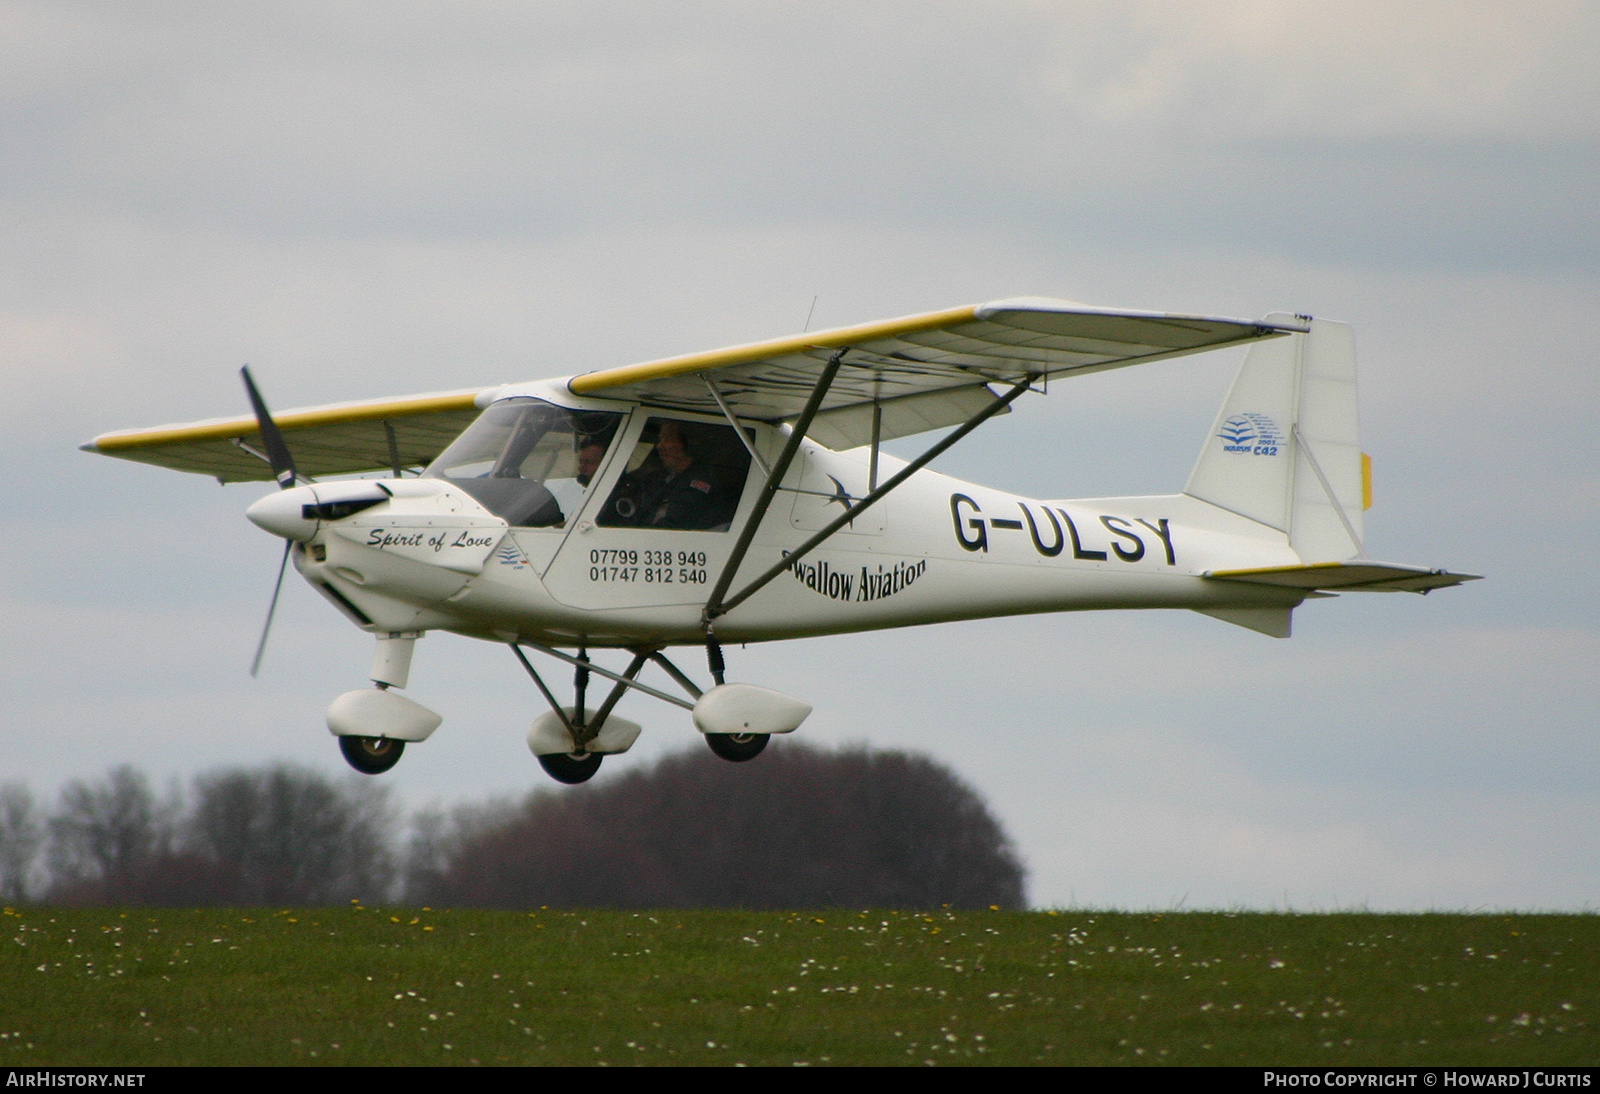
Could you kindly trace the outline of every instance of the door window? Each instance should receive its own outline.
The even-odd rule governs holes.
[[[622,473],[596,520],[601,527],[630,527],[698,531],[728,531],[749,473],[751,456],[731,426],[658,417],[649,418]]]

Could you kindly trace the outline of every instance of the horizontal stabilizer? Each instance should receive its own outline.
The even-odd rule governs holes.
[[[1481,575],[1459,574],[1441,570],[1359,560],[1350,562],[1335,562],[1304,565],[1232,570],[1209,571],[1203,576],[1213,579],[1309,590],[1365,591],[1405,591],[1427,593],[1433,589],[1456,586],[1468,581],[1481,579]]]

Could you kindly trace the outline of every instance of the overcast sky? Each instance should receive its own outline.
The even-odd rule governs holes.
[[[1294,639],[1279,642],[1190,613],[1127,613],[1000,620],[731,650],[732,673],[815,702],[803,739],[923,749],[984,792],[1029,861],[1035,903],[1146,907],[1594,908],[1600,901],[1600,604],[1593,560],[1600,529],[1594,318],[1600,309],[1600,7],[1581,3],[534,3],[0,3],[0,522],[1,779],[26,779],[39,794],[127,761],[163,778],[278,759],[343,770],[321,714],[335,694],[364,684],[371,642],[292,578],[260,680],[246,673],[281,547],[241,515],[262,491],[88,455],[75,445],[107,430],[245,412],[236,369],[247,361],[276,408],[551,376],[799,331],[816,297],[815,328],[1028,293],[1120,306],[1252,317],[1284,309],[1352,322],[1358,336],[1364,440],[1377,468],[1367,547],[1373,557],[1487,574],[1488,580],[1430,596],[1350,595],[1299,609]],[[1177,491],[1239,359],[1225,352],[1060,383],[940,459],[939,470],[1043,497]],[[522,740],[540,702],[506,650],[438,634],[420,643],[409,693],[446,715],[444,727],[386,778],[408,805],[517,793],[546,782]],[[697,740],[682,712],[628,700],[647,735],[611,772]]]

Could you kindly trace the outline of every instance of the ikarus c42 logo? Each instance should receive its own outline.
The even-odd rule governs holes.
[[[499,563],[519,570],[530,568],[531,562],[511,537],[505,537],[495,555]]]
[[[1271,417],[1260,413],[1247,412],[1228,418],[1217,435],[1222,440],[1224,452],[1272,456],[1276,456],[1283,443],[1283,434]]]

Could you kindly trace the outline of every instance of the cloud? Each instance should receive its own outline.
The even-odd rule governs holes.
[[[1346,597],[1305,607],[1287,644],[1185,613],[1007,620],[730,650],[737,673],[817,702],[808,737],[931,750],[982,787],[1023,843],[1041,900],[1140,903],[1372,902],[1380,906],[1584,905],[1593,873],[1595,653],[1596,381],[1587,317],[1597,310],[1594,13],[1582,5],[1485,6],[1243,4],[281,5],[272,9],[51,2],[0,6],[0,121],[10,134],[0,181],[0,462],[11,475],[0,517],[0,589],[13,772],[42,786],[129,760],[166,773],[288,756],[338,766],[321,714],[336,693],[364,684],[370,643],[292,579],[261,682],[245,675],[278,551],[240,516],[254,492],[77,453],[73,446],[102,430],[243,412],[236,367],[249,361],[275,407],[558,375],[795,331],[817,297],[813,328],[1034,291],[1126,307],[1250,316],[1285,308],[1354,322],[1361,356],[1365,436],[1378,470],[1369,546],[1378,557],[1485,572],[1490,580],[1430,597]],[[1181,484],[1238,358],[1220,354],[1058,384],[939,460],[942,471],[1041,496],[1168,492]],[[448,720],[390,779],[413,798],[519,792],[540,779],[521,738],[539,703],[505,650],[435,635],[419,649],[414,690]],[[683,716],[626,700],[647,736],[615,769],[697,739]]]
[[[1596,78],[1581,53],[1594,16],[1581,6],[1546,5],[1512,15],[1486,4],[1439,19],[1427,5],[1033,5],[676,5],[671,11],[554,3],[455,9],[416,4],[278,7],[270,16],[234,8],[147,13],[18,4],[16,43],[43,43],[0,88],[0,112],[15,133],[5,189],[17,215],[88,205],[170,223],[209,223],[265,236],[567,238],[620,225],[795,223],[950,225],[1161,251],[1186,238],[1379,266],[1592,265],[1592,219]]]
[[[1051,68],[1050,87],[1101,127],[1164,131],[1182,141],[1301,140],[1580,140],[1594,138],[1600,126],[1592,69],[1582,59],[1597,28],[1595,12],[1580,3],[1542,3],[1512,10],[1492,3],[1458,4],[1445,19],[1436,6],[1424,3],[1361,2],[1337,5],[1240,1],[1199,6],[1169,3],[1118,4],[1114,18],[1100,5],[1082,5],[1102,17],[1091,24],[1098,33],[1078,35],[1065,7],[1057,7],[1054,41],[1067,54]]]

